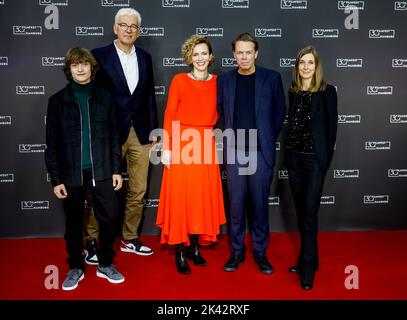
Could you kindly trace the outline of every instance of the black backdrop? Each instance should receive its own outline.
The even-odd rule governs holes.
[[[139,10],[142,16],[142,35],[136,44],[152,53],[160,124],[163,117],[169,84],[174,74],[187,71],[180,58],[180,46],[189,35],[197,33],[209,35],[217,61],[210,72],[218,74],[233,68],[231,41],[240,32],[249,32],[256,36],[260,44],[259,65],[275,69],[282,74],[285,90],[289,89],[293,60],[299,48],[309,44],[316,46],[322,57],[327,81],[337,87],[339,102],[338,134],[335,155],[325,183],[320,214],[320,229],[325,230],[346,230],[407,228],[405,201],[407,174],[407,157],[405,149],[407,122],[407,97],[405,88],[407,81],[407,1],[374,0],[368,1],[298,0],[90,0],[0,0],[0,133],[1,137],[0,178],[0,237],[24,237],[61,236],[65,227],[62,206],[52,193],[44,163],[46,110],[48,97],[66,84],[61,67],[67,48],[81,46],[91,49],[109,44],[114,38],[112,27],[116,11],[122,6],[130,6]],[[286,172],[282,164],[284,146],[280,136],[274,179],[271,189],[269,211],[272,231],[295,230],[295,215]],[[162,166],[151,166],[148,192],[146,196],[142,234],[159,234],[155,222],[161,180]],[[344,12],[351,5],[360,9]],[[345,20],[355,27],[350,29]]]

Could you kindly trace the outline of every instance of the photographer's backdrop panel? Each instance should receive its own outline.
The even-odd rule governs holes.
[[[236,66],[231,49],[231,40],[241,32],[249,32],[256,36],[261,46],[257,64],[278,70],[282,74],[285,91],[290,86],[293,61],[298,50],[308,44],[315,45],[321,54],[327,81],[336,86],[339,99],[338,135],[334,159],[326,179],[320,210],[320,230],[346,230],[407,228],[406,202],[407,158],[405,149],[407,132],[407,1],[373,0],[359,1],[309,0],[106,0],[0,0],[0,88],[1,92],[0,117],[1,150],[0,167],[0,237],[25,237],[62,236],[64,229],[64,217],[61,203],[54,197],[44,164],[46,109],[49,96],[67,84],[61,68],[66,50],[74,45],[91,49],[109,44],[115,38],[112,27],[116,10],[129,5],[139,10],[142,16],[141,36],[136,44],[151,53],[153,58],[159,119],[162,123],[169,86],[174,73],[189,71],[180,58],[180,46],[188,36],[195,33],[209,35],[217,61],[210,71],[218,75]],[[271,187],[269,212],[271,231],[295,230],[295,214],[286,172],[282,162],[284,145],[280,135],[273,183]],[[145,216],[142,233],[148,235],[159,234],[155,224],[162,172],[162,165],[151,165],[149,186],[145,201]],[[350,6],[355,6],[359,9],[346,10]],[[223,182],[228,176],[222,171]]]

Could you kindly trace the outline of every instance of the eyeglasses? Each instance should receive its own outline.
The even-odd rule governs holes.
[[[131,32],[136,32],[140,27],[134,24],[130,25],[128,25],[125,23],[118,23],[120,24],[116,24],[119,26],[120,30],[124,32],[128,30],[130,27]]]

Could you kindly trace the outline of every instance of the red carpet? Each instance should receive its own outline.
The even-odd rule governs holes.
[[[1,263],[0,300],[23,299],[69,299],[172,300],[282,300],[301,299],[336,300],[371,299],[392,300],[407,299],[407,230],[394,231],[340,232],[330,232],[320,233],[319,241],[320,251],[320,269],[317,273],[313,290],[305,291],[300,288],[297,275],[288,272],[286,268],[295,263],[298,245],[298,233],[271,233],[268,256],[275,269],[273,275],[262,275],[253,261],[249,244],[246,260],[236,272],[229,273],[223,272],[223,265],[229,255],[229,245],[227,236],[221,237],[216,247],[203,249],[202,253],[209,265],[205,267],[198,267],[191,265],[192,273],[188,275],[181,275],[176,272],[172,250],[161,246],[157,236],[142,237],[143,241],[155,250],[155,255],[144,257],[119,251],[119,238],[116,244],[117,254],[115,262],[118,268],[126,278],[125,283],[113,285],[95,275],[96,266],[87,266],[85,278],[74,291],[51,290],[45,289],[44,282],[47,275],[44,271],[47,265],[56,265],[59,269],[59,289],[67,271],[64,239],[30,239],[0,240]],[[356,265],[359,270],[359,289],[347,290],[344,284],[346,276],[344,268],[348,265]]]

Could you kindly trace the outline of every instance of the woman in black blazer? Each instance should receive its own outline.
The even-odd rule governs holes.
[[[296,59],[292,85],[289,91],[289,102],[288,129],[286,139],[286,161],[289,177],[289,181],[295,204],[298,228],[301,236],[301,247],[296,265],[289,268],[290,272],[300,273],[301,287],[306,290],[312,290],[315,273],[318,268],[318,248],[317,243],[318,221],[318,213],[323,186],[326,173],[330,165],[334,150],[337,128],[337,96],[335,88],[324,81],[322,66],[319,55],[315,48],[308,46],[299,51]]]

